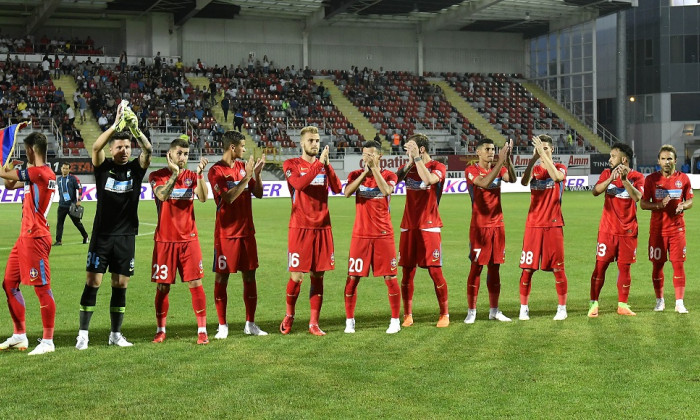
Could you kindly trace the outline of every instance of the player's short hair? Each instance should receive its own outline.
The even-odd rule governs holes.
[[[47,146],[47,139],[45,135],[39,132],[33,132],[27,136],[24,141],[24,145],[28,146],[34,150],[34,152],[39,154],[42,156],[46,156]]]
[[[190,147],[189,143],[187,140],[180,138],[175,138],[170,144],[169,150],[170,149],[171,150],[177,147],[188,148]]]
[[[225,132],[222,136],[222,145],[224,150],[228,149],[231,145],[238,146],[241,141],[245,140],[245,136],[241,133],[237,131],[230,130]]]
[[[553,140],[551,136],[547,135],[540,135],[539,138],[542,142],[545,142],[550,144],[551,147],[553,144]]]
[[[61,166],[66,166],[66,165],[70,166],[70,162],[66,161],[63,161],[61,164]]]
[[[127,140],[131,141],[132,137],[130,131],[126,130],[122,131],[115,131],[110,138],[108,143],[111,145],[115,140]]]
[[[424,134],[418,133],[414,133],[408,137],[407,142],[411,140],[415,142],[419,149],[422,147],[427,150],[429,145],[429,137]]]
[[[494,141],[488,138],[483,138],[479,140],[476,145],[476,149],[480,148],[482,145],[487,144],[494,144]]]
[[[657,158],[661,158],[660,157],[661,152],[672,152],[674,155],[674,160],[677,159],[677,153],[675,147],[669,144],[666,144],[662,145],[657,156]]]
[[[378,150],[379,150],[381,149],[381,145],[377,142],[373,140],[367,140],[369,141],[365,141],[362,146],[364,148],[375,148]]]
[[[303,138],[304,135],[308,133],[313,134],[318,134],[318,127],[314,126],[305,126],[307,127],[303,127],[300,132],[300,138]]]
[[[611,147],[611,151],[612,149],[616,149],[618,150],[627,157],[630,162],[631,162],[634,156],[634,152],[630,146],[626,144],[621,142],[617,142]]]

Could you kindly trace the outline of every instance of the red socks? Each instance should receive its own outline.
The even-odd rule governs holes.
[[[678,262],[672,262],[673,271],[674,275],[673,278],[673,282],[675,293],[675,299],[683,299],[685,290],[686,278],[684,268],[684,263],[680,261]]]
[[[197,324],[199,328],[206,328],[206,298],[203,286],[201,285],[196,287],[189,289],[191,294],[192,302],[192,306],[197,320]],[[224,307],[224,320],[225,318],[225,305]],[[217,310],[218,312],[218,305]]]
[[[246,313],[246,321],[254,322],[255,315],[257,304],[257,286],[255,281],[243,281],[243,296]]]
[[[472,264],[468,275],[467,282],[467,293],[468,309],[476,309],[476,304],[478,292],[480,285],[480,276],[483,266],[473,263]]]
[[[531,290],[532,285],[531,284],[532,278],[534,271],[523,269],[520,280],[519,292],[520,296],[520,301],[521,305],[527,305],[528,303],[529,297]]]
[[[55,322],[56,307],[51,288],[47,285],[43,286],[37,286],[34,288],[40,304],[40,310],[43,327],[43,339],[52,340],[53,338]]]
[[[157,327],[162,328],[166,326],[166,321],[167,315],[169,308],[169,291],[164,292],[157,288],[155,298],[155,310],[157,325]]]
[[[399,286],[396,277],[392,277],[391,279],[385,280],[388,290],[388,296],[391,309],[391,318],[399,318],[400,311],[400,307],[401,299]]]
[[[215,282],[214,291],[215,305],[217,312],[219,324],[222,325],[228,324],[227,323],[227,283],[223,283]]]
[[[618,268],[619,272],[617,285],[618,291],[618,302],[627,303],[629,295],[631,282],[631,264],[626,264],[618,263]]]
[[[412,302],[414,290],[414,285],[413,280],[415,275],[416,267],[403,267],[402,271],[401,294],[403,300],[404,310],[404,316],[412,314]]]
[[[287,285],[286,292],[286,314],[294,317],[295,311],[295,307],[296,303],[300,290],[301,285],[302,281],[296,282],[290,278]]]
[[[605,281],[605,274],[609,264],[609,262],[600,261],[596,261],[595,267],[591,277],[590,300],[598,301],[600,293]],[[619,282],[618,287],[619,289]]]
[[[448,305],[448,290],[446,281],[442,273],[441,267],[428,267],[429,274],[434,283],[434,287],[439,306],[441,316],[449,314]]]
[[[310,276],[310,296],[309,298],[311,310],[310,313],[310,318],[309,325],[318,325],[320,312],[321,311],[323,296],[323,277]]]
[[[558,297],[558,305],[566,305],[567,298],[568,284],[567,278],[564,269],[555,269],[553,273],[555,278],[555,284],[556,290]]]
[[[501,287],[500,276],[500,266],[497,264],[493,264],[488,266],[487,277],[487,286],[489,294],[489,302],[490,308],[497,308],[499,300]]]
[[[14,334],[23,334],[26,332],[25,319],[25,312],[26,312],[24,299],[19,287],[19,281],[4,279],[3,284],[3,288],[7,297],[8,308],[13,322],[14,330]]]
[[[653,285],[657,299],[663,297],[664,276],[663,269],[663,263],[658,263],[654,262],[652,270],[652,279]]]
[[[354,318],[356,303],[357,300],[356,289],[360,279],[352,276],[348,276],[346,281],[345,292],[345,305],[346,317],[347,319]]]

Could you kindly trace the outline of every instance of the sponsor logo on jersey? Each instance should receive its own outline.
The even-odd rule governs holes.
[[[406,189],[409,190],[427,190],[429,187],[425,185],[425,183],[421,180],[416,180],[412,178],[406,178],[405,183]]]
[[[382,198],[384,197],[381,191],[378,187],[373,187],[375,188],[364,186],[365,185],[360,185],[360,186],[357,193],[359,197],[370,198]]]
[[[191,188],[182,188],[174,189],[170,195],[170,199],[179,200],[192,200],[194,196],[193,188],[189,187]]]
[[[310,184],[311,185],[321,186],[325,185],[326,174],[318,174]]]
[[[678,189],[668,190],[661,188],[660,188],[655,191],[655,198],[661,200],[662,200],[667,196],[671,198],[672,199],[680,199],[682,195],[682,190]]]
[[[227,186],[229,190],[234,188],[241,182],[239,181],[227,181]],[[248,186],[247,184],[244,190],[248,190]]]
[[[131,179],[123,181],[119,181],[109,176],[105,185],[105,190],[116,193],[127,193],[133,191],[133,180]]]
[[[542,191],[544,190],[554,188],[555,184],[554,180],[550,178],[542,180],[535,179],[533,178],[530,182],[531,191],[532,190]]]
[[[617,187],[611,184],[610,184],[607,189],[606,191],[606,195],[613,196],[617,198],[625,199],[629,199],[631,198],[629,194],[625,188],[623,187]]]
[[[39,274],[39,273],[37,269],[32,267],[29,272],[30,277],[30,281],[36,280]]]

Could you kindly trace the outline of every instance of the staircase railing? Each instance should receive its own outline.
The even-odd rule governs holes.
[[[553,98],[576,118],[581,123],[588,127],[591,131],[602,139],[607,145],[612,145],[620,140],[610,131],[591,117],[586,115],[581,107],[570,98],[569,94],[551,87],[547,82],[548,78],[544,78],[532,77],[537,74],[534,68],[530,65],[529,69],[530,73],[530,77],[529,81],[534,83]]]

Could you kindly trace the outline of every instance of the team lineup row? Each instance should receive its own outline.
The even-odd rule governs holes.
[[[429,138],[415,133],[404,145],[409,161],[395,173],[379,169],[380,145],[370,140],[363,148],[364,169],[351,172],[343,194],[356,196],[356,214],[348,261],[348,275],[345,287],[346,333],[355,332],[356,289],[360,278],[373,274],[385,278],[392,316],[386,333],[392,334],[412,325],[413,278],[417,267],[427,269],[433,281],[440,311],[437,327],[449,326],[448,287],[442,272],[441,222],[438,207],[446,172],[445,165],[429,158]],[[598,316],[598,297],[610,262],[618,262],[618,314],[634,315],[628,303],[631,264],[635,262],[637,243],[636,201],[642,209],[652,211],[649,242],[657,304],[654,310],[663,310],[663,265],[668,258],[673,265],[676,312],[687,313],[683,300],[684,289],[685,231],[683,212],[693,206],[689,177],[675,170],[676,152],[671,146],[663,146],[659,153],[660,171],[646,177],[628,167],[633,151],[626,144],[614,144],[610,153],[610,168],[604,171],[594,188],[593,195],[606,194],[599,230],[597,260],[591,279],[590,317]],[[134,271],[135,236],[138,231],[138,205],[141,182],[150,163],[151,145],[138,128],[135,114],[127,107],[119,106],[115,123],[96,140],[92,152],[98,201],[88,255],[86,283],[81,298],[76,349],[88,349],[89,325],[95,308],[97,292],[107,269],[111,274],[112,295],[110,302],[111,331],[108,344],[125,347],[133,345],[121,334],[128,282]],[[203,173],[209,161],[201,159],[195,171],[186,169],[189,147],[187,140],[174,139],[167,155],[168,166],[149,175],[158,214],[151,278],[156,285],[155,309],[157,328],[153,342],[165,341],[169,286],[176,282],[176,271],[189,287],[198,327],[198,344],[208,344],[206,325],[206,300],[202,284],[204,271],[194,216],[194,199],[204,202],[209,192]],[[54,352],[53,329],[55,314],[48,261],[51,238],[46,218],[54,191],[59,190],[59,207],[78,200],[80,194],[67,182],[57,182],[54,174],[45,164],[46,138],[35,132],[24,141],[29,164],[25,170],[0,169],[7,188],[25,188],[21,234],[8,260],[3,283],[15,333],[0,345],[0,349],[28,347],[24,318],[25,307],[19,284],[34,286],[41,308],[44,338],[30,354]],[[316,127],[305,127],[301,132],[302,156],[284,162],[284,171],[292,199],[288,238],[288,266],[291,275],[286,287],[286,313],[280,325],[280,333],[289,334],[295,319],[295,307],[305,272],[309,274],[311,310],[308,331],[314,335],[326,335],[319,327],[324,272],[335,268],[333,241],[327,202],[329,190],[340,194],[342,185],[329,161],[327,146],[319,155],[320,137]],[[215,339],[225,339],[228,335],[226,291],[230,274],[241,271],[246,315],[245,334],[266,335],[255,323],[257,296],[255,274],[258,263],[251,200],[264,194],[260,175],[266,158],[242,160],[246,151],[244,136],[232,130],[223,135],[223,157],[207,171],[216,206],[214,267],[215,275],[214,299],[219,324]],[[520,182],[531,187],[531,198],[520,261],[520,320],[529,320],[528,304],[532,277],[535,270],[553,271],[559,304],[553,320],[566,320],[567,281],[564,264],[561,200],[567,167],[552,161],[552,140],[547,136],[533,137],[534,152]],[[482,140],[477,147],[478,161],[465,170],[473,209],[469,237],[471,266],[467,281],[468,312],[464,323],[474,323],[481,272],[486,265],[490,309],[489,318],[504,322],[511,321],[498,308],[500,286],[499,267],[504,262],[505,238],[499,184],[517,181],[510,159],[512,143],[505,144],[497,153],[491,140]],[[403,180],[406,186],[406,203],[401,225],[398,256],[389,211],[389,198],[396,184]],[[132,136],[140,143],[142,154],[130,161]],[[105,158],[104,146],[109,145],[112,158]],[[399,265],[403,271],[400,286],[397,279]],[[403,321],[399,316],[403,300]]]

